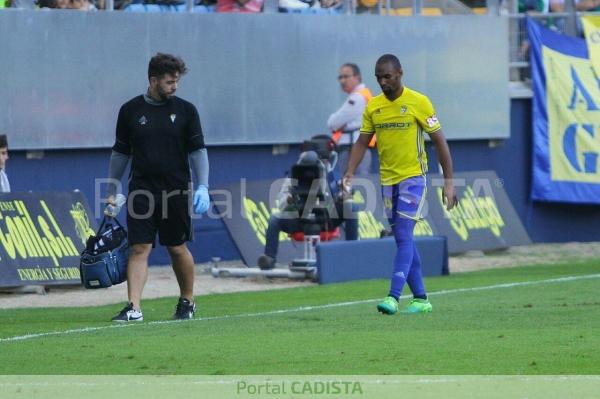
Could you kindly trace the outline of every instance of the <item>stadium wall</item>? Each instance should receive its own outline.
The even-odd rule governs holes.
[[[114,128],[119,106],[147,88],[147,62],[157,51],[182,55],[189,69],[176,93],[198,106],[208,145],[253,145],[300,142],[306,133],[316,134],[322,130],[334,104],[341,104],[345,97],[336,79],[339,65],[351,61],[360,66],[366,85],[375,88],[374,62],[383,53],[399,54],[405,73],[405,83],[413,89],[427,93],[445,124],[447,136],[454,139],[506,138],[508,134],[509,96],[508,86],[509,20],[504,17],[456,15],[433,18],[425,16],[398,18],[371,15],[304,15],[277,13],[250,16],[236,13],[193,14],[185,13],[80,13],[67,10],[40,11],[10,9],[0,12],[0,37],[12,39],[0,41],[3,77],[0,107],[6,117],[0,118],[0,131],[12,134],[11,145],[13,149],[73,149],[110,147],[114,140]]]
[[[511,101],[511,132],[509,139],[501,141],[477,140],[451,141],[450,145],[454,158],[456,171],[467,171],[493,169],[504,182],[504,187],[533,242],[600,241],[600,230],[596,221],[600,221],[600,207],[550,203],[532,203],[528,200],[531,176],[531,101],[526,98]],[[41,152],[11,151],[7,170],[13,191],[29,191],[80,190],[84,192],[93,208],[94,194],[94,177],[105,177],[110,149],[87,149],[83,150],[56,150]],[[274,146],[259,145],[255,146],[221,146],[209,147],[211,166],[211,187],[215,188],[243,177],[250,180],[281,178],[296,160],[299,153],[298,145],[276,147],[280,154],[273,155]],[[205,262],[216,256],[225,259],[239,259],[239,254],[221,221],[203,218],[195,222],[196,241],[190,246],[197,262]],[[152,251],[151,264],[168,264],[168,257],[163,248]],[[428,145],[429,165],[435,165],[436,157],[432,146]]]

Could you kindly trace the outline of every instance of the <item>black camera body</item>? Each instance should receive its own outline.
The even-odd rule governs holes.
[[[327,231],[331,231],[341,224],[341,215],[337,215],[336,200],[333,196],[329,188],[327,177],[327,171],[324,164],[317,158],[315,162],[301,162],[292,166],[291,172],[292,184],[290,191],[293,209],[297,211],[298,219],[301,229],[305,235],[318,235],[322,232]]]

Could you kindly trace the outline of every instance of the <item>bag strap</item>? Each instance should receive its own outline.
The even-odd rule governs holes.
[[[96,236],[99,236],[101,234],[102,230],[105,225],[110,226],[111,226],[112,229],[112,222],[114,221],[121,229],[125,230],[121,223],[119,222],[117,218],[113,218],[106,215],[103,218],[101,223],[96,233]]]
[[[113,220],[114,220],[119,227],[124,230],[125,230],[121,223],[119,222],[117,218],[109,218]]]

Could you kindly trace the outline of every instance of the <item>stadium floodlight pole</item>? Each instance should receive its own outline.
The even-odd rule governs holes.
[[[487,15],[493,16],[497,16],[500,15],[500,1],[498,0],[486,0],[486,3]]]
[[[420,15],[422,14],[423,2],[422,0],[413,0],[413,15]]]
[[[106,0],[105,3],[105,11],[113,11],[114,9],[114,0]]]
[[[194,0],[186,0],[186,11],[189,12],[193,12],[194,6]]]

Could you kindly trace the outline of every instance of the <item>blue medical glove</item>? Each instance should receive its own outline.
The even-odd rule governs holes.
[[[197,214],[201,214],[206,213],[210,205],[210,201],[207,186],[201,185],[195,190],[193,198],[193,202],[194,212]]]
[[[120,211],[122,207],[126,203],[127,199],[123,194],[118,194],[113,198],[112,196],[108,198],[109,203],[106,207],[104,211],[105,215],[112,218],[116,218]]]

